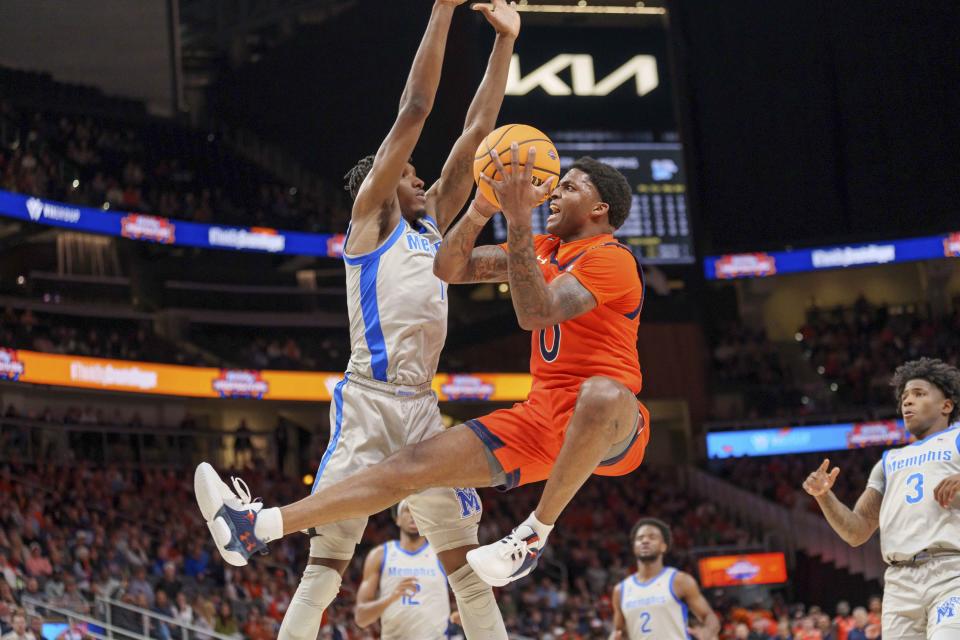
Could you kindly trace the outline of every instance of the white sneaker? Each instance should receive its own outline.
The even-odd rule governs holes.
[[[466,557],[467,561],[476,574],[490,586],[501,587],[526,576],[536,568],[542,547],[538,534],[530,526],[523,524],[497,542],[479,547],[468,552]]]
[[[256,536],[254,531],[258,513],[263,506],[261,502],[252,500],[249,488],[243,480],[237,477],[232,478],[233,490],[224,483],[210,464],[203,462],[196,468],[194,482],[196,499],[217,548],[226,562],[234,566],[245,566],[250,556],[255,552],[267,553],[266,544]]]

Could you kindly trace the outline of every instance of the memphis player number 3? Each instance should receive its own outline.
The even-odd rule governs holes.
[[[907,484],[912,486],[915,493],[906,497],[906,502],[910,504],[915,504],[919,502],[923,499],[924,491],[924,478],[922,473],[914,473],[905,480]]]

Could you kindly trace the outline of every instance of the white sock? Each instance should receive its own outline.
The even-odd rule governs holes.
[[[270,542],[283,537],[283,523],[280,508],[264,508],[259,511],[254,530],[255,536],[264,542]]]
[[[492,588],[481,580],[468,564],[467,564],[448,575],[448,581],[455,595],[461,620],[461,625],[468,640],[507,640],[508,638],[502,616],[495,600]]]
[[[322,565],[308,565],[305,570],[295,593],[285,613],[278,635],[278,640],[317,640],[324,611],[337,595],[341,584],[341,577],[337,571]]]
[[[520,526],[527,525],[536,533],[539,538],[539,542],[538,547],[541,548],[545,546],[548,537],[555,525],[548,525],[541,522],[537,519],[534,513],[531,513],[529,517]]]

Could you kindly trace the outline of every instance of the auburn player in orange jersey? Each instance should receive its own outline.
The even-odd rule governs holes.
[[[533,331],[532,390],[525,402],[451,428],[432,438],[407,446],[385,460],[286,507],[266,508],[242,495],[239,505],[223,503],[232,524],[231,540],[246,532],[258,543],[250,548],[230,548],[247,556],[279,537],[320,525],[374,514],[417,492],[433,487],[513,486],[548,480],[535,512],[503,540],[466,553],[472,567],[488,584],[503,585],[530,573],[560,513],[591,474],[625,475],[640,466],[649,437],[649,414],[636,397],[642,383],[636,347],[639,317],[643,302],[643,275],[632,253],[611,235],[628,216],[632,192],[625,178],[613,168],[590,158],[579,159],[554,187],[554,178],[537,187],[530,180],[536,152],[532,149],[523,171],[514,160],[508,174],[493,151],[491,155],[503,179],[491,182],[509,226],[508,244],[474,247],[478,233],[497,209],[478,198],[444,238],[435,259],[434,272],[449,283],[509,281],[520,327]],[[547,221],[548,235],[533,237],[530,211],[549,196],[551,213]],[[457,489],[464,518],[481,507],[473,489]],[[517,159],[520,151],[514,146],[510,157]]]
[[[630,473],[640,465],[649,436],[649,413],[636,397],[643,383],[637,353],[637,334],[644,293],[642,270],[631,251],[612,236],[629,214],[632,190],[624,177],[613,168],[588,157],[576,161],[554,189],[551,180],[541,187],[531,185],[531,168],[535,163],[535,148],[522,171],[518,165],[518,148],[511,148],[511,172],[506,174],[494,150],[491,154],[503,181],[494,181],[482,175],[496,193],[508,224],[508,242],[497,246],[473,247],[478,233],[497,209],[478,196],[467,215],[445,238],[435,260],[435,273],[447,282],[473,282],[509,279],[513,304],[521,327],[532,332],[531,359],[532,388],[527,401],[465,423],[485,446],[494,484],[509,487],[548,479],[539,504],[530,517],[500,541],[468,552],[467,559],[478,575],[490,584],[499,587],[528,574],[536,566],[537,557],[561,512],[592,473],[615,476]],[[549,193],[551,213],[546,222],[547,235],[532,236],[531,209]]]

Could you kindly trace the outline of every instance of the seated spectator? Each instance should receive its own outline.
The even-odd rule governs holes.
[[[28,630],[26,616],[21,612],[17,612],[12,615],[12,629],[8,632],[0,636],[0,640],[40,640],[34,637],[33,631]]]

